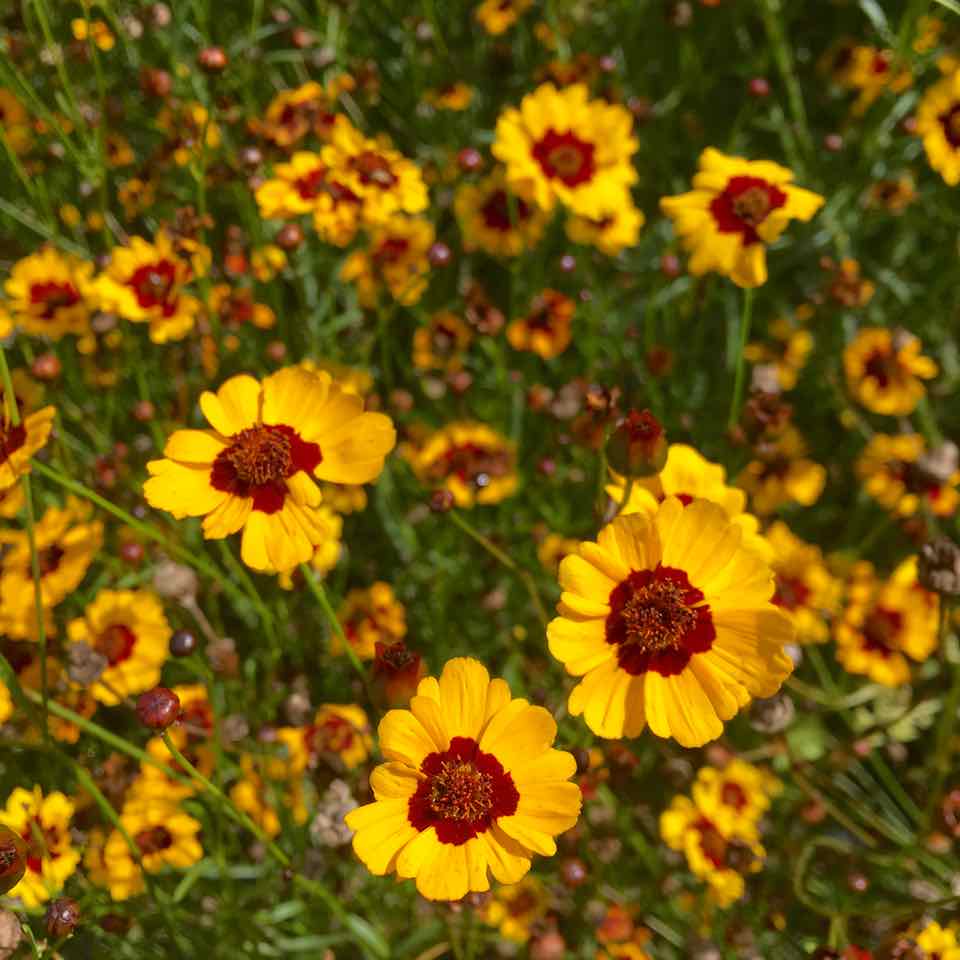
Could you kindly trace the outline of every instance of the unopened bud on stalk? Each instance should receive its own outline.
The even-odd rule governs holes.
[[[668,449],[665,430],[657,418],[648,410],[641,411],[631,410],[617,425],[608,441],[606,450],[608,463],[615,470],[628,476],[640,477],[649,476],[659,473],[666,461]]]
[[[139,720],[150,729],[161,731],[166,729],[174,723],[179,718],[181,710],[180,700],[177,694],[167,688],[158,686],[142,694],[137,700],[136,711]]]
[[[58,939],[68,936],[73,932],[80,920],[80,906],[74,899],[64,897],[53,900],[48,906],[46,914],[46,926],[48,934],[52,937]]]

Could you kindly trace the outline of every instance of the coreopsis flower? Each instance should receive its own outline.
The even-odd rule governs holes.
[[[911,675],[909,658],[917,662],[924,662],[936,648],[938,632],[939,599],[918,584],[916,558],[912,557],[899,565],[887,580],[879,579],[869,562],[858,562],[852,570],[847,588],[847,602],[841,618],[834,624],[837,659],[848,672],[865,675],[875,682],[889,686],[897,686],[909,683]]]
[[[380,747],[388,762],[377,767],[369,777],[375,800],[348,813],[345,823],[355,831],[352,848],[375,876],[395,872],[402,878],[415,878],[418,891],[430,900],[459,900],[467,893],[489,890],[488,869],[499,883],[516,883],[528,872],[534,853],[550,856],[557,852],[554,837],[575,825],[582,805],[579,788],[569,780],[577,768],[572,754],[552,748],[557,725],[546,709],[512,697],[505,680],[491,680],[484,665],[468,657],[448,661],[439,678],[424,678],[408,710],[390,710],[379,724]]]
[[[754,511],[762,516],[770,514],[786,503],[795,502],[807,507],[818,501],[826,482],[826,468],[806,456],[807,447],[799,432],[789,425],[771,441],[758,448],[757,457],[749,462],[737,479],[738,485],[748,492]]]
[[[434,225],[423,218],[395,216],[372,227],[366,249],[357,250],[349,255],[340,270],[340,279],[356,283],[358,298],[363,307],[376,308],[383,286],[395,301],[405,306],[410,306],[419,302],[428,285],[430,266],[427,254],[435,239]]]
[[[744,352],[745,359],[752,364],[771,365],[775,371],[778,384],[781,390],[788,391],[794,388],[814,346],[813,334],[805,328],[796,326],[792,321],[784,317],[780,317],[771,322],[768,327],[768,331],[774,342],[770,343],[752,342],[747,345]]]
[[[155,874],[167,866],[183,871],[203,858],[203,849],[197,837],[201,828],[200,823],[173,803],[161,798],[140,798],[126,805],[120,816],[120,821],[140,853],[139,865],[133,858],[126,840],[119,830],[113,830],[106,840],[102,854],[102,863],[111,897],[116,901],[123,901],[142,892],[145,888],[143,873]]]
[[[122,206],[125,220],[129,222],[134,220],[143,213],[151,209],[155,205],[158,185],[155,180],[148,178],[132,177],[119,185],[117,192],[117,198]]]
[[[866,306],[872,299],[876,288],[873,282],[861,276],[861,266],[857,260],[847,257],[836,264],[829,258],[821,264],[830,271],[826,285],[826,293],[833,302],[848,309]]]
[[[321,577],[326,576],[338,563],[342,553],[343,518],[329,504],[326,489],[328,485],[324,484],[321,488],[321,494],[324,499],[316,509],[314,515],[315,523],[321,531],[321,542],[315,547],[313,555],[307,564]],[[288,590],[293,588],[293,577],[291,572],[279,574],[278,582],[282,588]]]
[[[211,287],[209,297],[209,307],[211,312],[218,317],[222,327],[228,330],[235,330],[244,325],[249,324],[259,329],[272,329],[276,324],[276,315],[270,307],[254,300],[254,291],[249,287],[235,287],[228,284],[217,284]]]
[[[743,490],[727,485],[725,468],[704,458],[698,451],[686,444],[672,443],[668,448],[666,463],[656,476],[635,478],[629,498],[620,512],[621,516],[644,512],[649,516],[654,515],[660,503],[668,496],[676,497],[685,505],[696,499],[705,499],[717,504],[724,510],[731,522],[741,528],[744,544],[769,556],[770,550],[759,530],[759,522],[755,516],[746,512],[747,498]],[[626,480],[614,473],[606,491],[615,504],[622,504],[626,490]]]
[[[70,254],[62,253],[52,246],[46,245],[39,250],[15,263],[4,286],[7,298],[5,305],[15,326],[24,333],[57,341],[67,334],[85,334],[90,327],[93,264]]]
[[[547,631],[550,651],[573,676],[584,677],[569,695],[568,708],[573,716],[583,715],[592,732],[607,738],[636,737],[647,725],[656,736],[674,738],[685,747],[700,746],[722,734],[724,724],[754,697],[773,696],[793,667],[782,647],[794,641],[793,623],[772,602],[774,576],[765,556],[744,544],[741,530],[718,505],[698,499],[685,506],[678,497],[667,497],[652,514],[641,513],[618,517],[601,531],[596,542],[581,543],[578,555],[565,557],[560,566],[561,600]]]
[[[267,836],[274,837],[279,834],[281,827],[280,821],[274,806],[270,788],[259,772],[257,758],[245,753],[240,756],[241,777],[232,785],[229,795],[235,806],[240,810],[248,814]]]
[[[539,207],[512,193],[507,187],[504,169],[499,166],[492,174],[475,184],[464,184],[458,189],[454,199],[454,210],[459,224],[465,250],[471,251],[479,249],[493,256],[516,256],[536,246],[542,236],[548,217]]]
[[[90,520],[90,507],[70,497],[65,507],[48,508],[35,526],[34,536],[39,562],[42,605],[46,611],[57,605],[79,586],[103,542],[103,523],[98,520]],[[35,639],[37,626],[34,608],[34,595],[30,543],[26,532],[17,530],[4,534],[8,549],[0,560],[0,596],[2,600],[4,630],[10,637]]]
[[[868,207],[875,208],[882,208],[895,215],[900,215],[916,200],[917,194],[914,179],[908,174],[902,174],[897,179],[887,178],[876,181],[870,187],[866,195],[865,202]]]
[[[428,207],[428,193],[420,170],[417,165],[394,148],[388,137],[367,138],[353,126],[345,116],[339,115],[334,125],[329,143],[323,147],[321,155],[325,164],[336,173],[338,181],[360,198],[363,221],[367,224],[383,223],[397,214],[419,214]]]
[[[534,297],[527,315],[510,323],[506,330],[507,340],[514,349],[533,352],[545,359],[550,359],[562,353],[570,344],[572,337],[571,328],[575,305],[573,300],[558,291],[546,288]]]
[[[448,310],[435,313],[431,316],[427,325],[418,327],[413,335],[413,365],[419,370],[435,370],[447,372],[455,372],[462,369],[464,355],[473,338],[472,330],[460,317]]]
[[[13,489],[23,475],[30,474],[30,461],[34,454],[45,446],[49,438],[56,414],[55,406],[47,406],[32,412],[26,410],[20,398],[16,396],[8,396],[4,387],[0,386],[0,494]],[[17,406],[17,422],[15,425],[12,407]]]
[[[545,918],[550,906],[550,896],[544,884],[538,877],[528,874],[517,883],[497,889],[479,911],[480,919],[485,923],[496,928],[503,938],[514,943],[524,944],[530,939],[532,927]]]
[[[211,117],[207,108],[198,102],[184,102],[175,101],[172,105],[163,107],[156,116],[157,127],[167,133],[169,139],[165,149],[172,157],[176,165],[183,167],[195,160],[205,151],[214,151],[221,145],[221,136],[219,126]]]
[[[776,587],[772,601],[794,621],[798,643],[821,643],[829,639],[829,627],[825,617],[834,614],[838,609],[841,593],[840,583],[828,570],[819,547],[805,542],[792,533],[785,523],[778,521],[766,531],[765,536],[773,552],[772,565],[774,571]]]
[[[13,714],[13,701],[9,689],[4,683],[0,682],[0,726],[6,723]]]
[[[310,81],[294,89],[282,90],[274,96],[264,112],[263,120],[250,123],[254,131],[283,149],[290,148],[312,132],[321,140],[327,140],[332,130],[336,115],[333,111],[334,88],[326,89],[317,82]]]
[[[474,17],[490,35],[498,36],[504,33],[515,24],[520,16],[533,5],[533,0],[484,0],[474,9]]]
[[[115,45],[115,38],[108,25],[102,20],[91,20],[76,18],[71,21],[71,30],[75,40],[82,40],[91,39],[98,49],[105,52],[112,50]]]
[[[30,147],[33,139],[29,115],[26,109],[19,99],[7,88],[0,87],[0,126],[8,143],[15,154],[25,153]]]
[[[424,101],[439,110],[445,110],[459,112],[466,110],[470,105],[473,99],[473,88],[461,81],[457,81],[436,89],[427,90],[424,94]]]
[[[560,563],[565,556],[577,553],[579,546],[579,541],[574,538],[566,537],[550,531],[543,539],[537,549],[537,557],[542,566],[551,573],[556,574]]]
[[[26,870],[20,881],[9,892],[9,896],[21,899],[27,908],[33,908],[45,902],[62,889],[66,881],[75,871],[80,859],[71,839],[71,821],[75,810],[73,801],[58,790],[45,795],[38,785],[29,790],[21,787],[15,788],[7,799],[5,808],[0,809],[0,825],[7,827],[20,836],[26,846]]]
[[[957,933],[955,927],[943,927],[935,921],[930,921],[916,935],[916,945],[923,953],[924,960],[960,960],[960,942],[957,937]]]
[[[733,757],[722,769],[710,766],[701,767],[691,789],[693,801],[700,810],[709,810],[714,821],[722,832],[730,836],[735,829],[737,821],[756,824],[770,807],[772,799],[782,791],[782,783],[768,771]]]
[[[888,49],[881,49],[868,45],[856,45],[852,49],[843,73],[843,84],[859,92],[859,96],[853,107],[853,114],[861,115],[885,92],[899,93],[911,86],[913,78],[908,65],[898,62],[895,52]]]
[[[621,204],[602,214],[591,217],[575,214],[570,215],[565,222],[565,232],[568,239],[574,243],[587,246],[593,246],[606,256],[614,257],[637,244],[640,231],[645,222],[645,215],[635,207],[627,194]]]
[[[92,696],[105,705],[116,705],[125,697],[150,689],[159,683],[162,665],[167,658],[169,641],[173,631],[167,621],[161,604],[155,595],[145,590],[102,590],[86,608],[82,617],[72,620],[67,627],[68,638],[75,643],[85,643],[106,658],[107,664],[99,678],[91,687]]]
[[[923,139],[923,147],[931,166],[953,188],[960,182],[960,69],[955,69],[925,92],[917,109],[917,135]]]
[[[456,505],[464,507],[497,503],[513,495],[517,488],[516,451],[513,444],[490,427],[481,423],[465,421],[452,423],[430,434],[418,448],[405,451],[415,474],[426,485],[445,488],[453,494]]]
[[[109,264],[95,282],[95,290],[103,309],[112,311],[134,323],[148,323],[151,342],[159,344],[184,338],[193,328],[202,306],[197,298],[185,292],[184,287],[194,278],[194,268],[190,261],[181,258],[175,248],[172,235],[166,230],[161,230],[152,243],[140,237],[131,237],[127,245],[115,247],[111,252]]]
[[[322,482],[321,487],[323,502],[330,506],[332,510],[339,514],[346,515],[363,511],[366,507],[368,500],[366,492],[362,485]]]
[[[587,87],[580,83],[559,90],[548,82],[523,98],[519,109],[509,108],[498,117],[492,153],[506,166],[506,180],[510,190],[550,212],[558,201],[578,215],[597,219],[629,202],[629,187],[638,179],[631,158],[639,145],[632,134],[632,116],[623,106],[590,99]]]
[[[368,759],[373,745],[368,718],[363,709],[355,704],[322,704],[316,712],[312,721],[304,727],[285,727],[277,729],[277,740],[285,747],[286,755],[272,760],[268,767],[269,775],[276,779],[290,778],[316,766],[321,758],[336,758],[348,769],[354,769]]]
[[[704,150],[699,159],[699,170],[693,180],[693,190],[681,195],[661,198],[661,210],[672,219],[685,248],[692,254],[687,268],[695,276],[717,271],[742,287],[758,287],[767,281],[766,246],[778,239],[792,219],[809,221],[824,203],[823,196],[793,185],[793,171],[769,161],[749,161],[740,157],[726,155],[712,147]]]
[[[684,853],[690,872],[707,883],[710,898],[718,907],[727,907],[742,897],[745,891],[744,874],[760,871],[765,852],[759,842],[755,823],[739,818],[724,818],[724,828],[714,820],[717,810],[715,803],[703,809],[686,796],[677,796],[660,818],[660,834],[670,848]]]
[[[871,412],[895,416],[911,414],[925,394],[925,388],[921,380],[934,378],[938,372],[937,363],[920,353],[922,346],[918,338],[906,331],[875,327],[868,327],[860,330],[844,350],[843,361],[848,389],[855,399]]]
[[[129,141],[121,134],[114,132],[106,135],[105,147],[107,162],[111,168],[120,168],[132,165],[137,158]]]
[[[878,433],[873,435],[857,461],[856,470],[867,492],[884,507],[899,516],[908,518],[923,508],[938,516],[950,516],[955,513],[960,499],[960,473],[955,462],[948,464],[941,472],[925,462],[926,444],[922,435],[913,433],[890,435]]]
[[[374,658],[377,643],[393,643],[406,636],[406,615],[404,605],[398,601],[390,584],[378,580],[367,589],[353,589],[348,592],[337,614],[348,642],[361,660],[369,660]],[[342,652],[342,644],[335,633],[331,641],[330,652],[336,654]]]
[[[264,572],[284,572],[311,559],[326,530],[315,518],[322,497],[314,479],[363,484],[377,478],[395,441],[394,425],[386,415],[363,411],[363,400],[346,392],[325,372],[312,373],[300,367],[287,367],[259,382],[247,374],[227,380],[216,393],[203,392],[199,403],[212,429],[176,431],[164,447],[165,459],[148,462],[149,477],[143,492],[152,507],[169,511],[179,518],[202,515],[204,537],[218,540],[242,529],[241,557],[249,567]]]
[[[7,519],[13,519],[18,515],[25,502],[23,490],[21,485],[17,484],[3,489],[0,484],[0,517]]]

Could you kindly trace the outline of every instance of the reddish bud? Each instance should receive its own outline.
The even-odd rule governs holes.
[[[153,730],[165,730],[178,719],[181,707],[179,697],[170,689],[158,686],[140,695],[137,701],[136,712],[139,719],[144,725]]]
[[[824,136],[823,145],[826,151],[836,153],[843,149],[843,139],[840,134],[832,133]]]
[[[442,488],[433,492],[430,498],[429,504],[432,511],[436,513],[443,513],[448,512],[454,507],[454,496],[448,489]]]
[[[565,940],[557,931],[550,931],[538,937],[530,943],[529,954],[531,960],[563,960],[567,955]]]
[[[607,459],[611,466],[620,473],[636,477],[654,475],[662,469],[666,461],[667,453],[666,433],[662,425],[649,410],[637,411],[632,409],[619,423],[607,443]]]
[[[197,648],[197,641],[194,634],[186,630],[177,630],[172,636],[170,640],[169,647],[171,655],[178,658],[188,656],[194,652]]]
[[[428,252],[428,260],[433,267],[440,268],[445,267],[450,264],[452,257],[452,252],[448,245],[442,242],[436,242],[430,248]]]
[[[286,223],[276,235],[276,243],[282,250],[293,250],[299,247],[304,241],[304,234],[302,228],[297,223]]]
[[[576,261],[575,257],[569,254],[565,254],[560,258],[559,265],[561,272],[566,273],[572,273],[576,268]]]
[[[314,36],[312,32],[302,27],[295,27],[291,34],[291,41],[294,47],[298,49],[304,49],[313,45],[315,41]]]
[[[197,61],[200,68],[205,72],[209,74],[217,74],[223,72],[228,65],[228,57],[222,48],[214,46],[203,49],[199,54]]]
[[[578,887],[586,883],[589,878],[589,873],[586,864],[580,859],[576,857],[572,857],[562,861],[560,869],[561,875],[566,886],[573,888]]]
[[[458,165],[462,171],[472,173],[481,169],[484,163],[482,154],[475,147],[465,147],[459,151],[457,158]]]
[[[63,897],[54,900],[49,904],[46,914],[46,928],[49,936],[58,939],[68,936],[73,932],[80,920],[80,908],[78,903],[70,898]]]
[[[145,552],[143,545],[135,541],[129,541],[122,544],[120,551],[120,555],[124,562],[132,566],[138,566],[143,560]]]
[[[395,706],[406,704],[415,693],[419,682],[426,673],[426,666],[419,653],[409,649],[403,640],[388,645],[378,641],[375,645],[375,656],[372,674],[382,682],[388,703]]]
[[[663,276],[669,279],[673,279],[679,276],[681,272],[681,264],[679,259],[674,253],[664,253],[660,260],[660,270]]]
[[[751,79],[748,84],[748,91],[750,95],[756,98],[764,98],[769,96],[771,90],[769,82],[765,77],[759,76]]]
[[[132,411],[134,419],[140,422],[148,422],[152,420],[155,415],[156,411],[154,404],[147,400],[141,400],[136,403]]]
[[[40,380],[47,381],[52,381],[58,378],[62,371],[62,365],[57,355],[52,352],[47,352],[37,357],[32,364],[32,372],[33,376]]]
[[[171,75],[166,70],[144,67],[140,73],[140,87],[144,94],[160,99],[164,99],[170,95],[173,83]]]

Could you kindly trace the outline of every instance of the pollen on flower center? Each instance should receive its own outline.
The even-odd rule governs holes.
[[[733,200],[733,208],[735,213],[739,218],[754,227],[764,220],[771,210],[771,204],[769,195],[766,189],[756,186],[745,191]]]
[[[689,631],[696,622],[697,613],[684,602],[684,592],[678,584],[669,580],[658,580],[637,590],[624,605],[621,614],[625,625],[626,643],[636,644],[643,652],[660,651],[676,645],[681,637]]]
[[[268,425],[259,424],[234,435],[231,446],[223,454],[233,467],[237,477],[244,484],[259,486],[286,478],[291,472],[292,446],[290,437],[285,432],[273,429]]]
[[[560,180],[568,186],[572,187],[591,180],[595,172],[594,144],[582,140],[571,131],[560,133],[551,128],[545,134],[533,147],[532,153],[546,176]]]
[[[168,261],[165,260],[145,265],[137,269],[130,278],[129,285],[134,291],[140,307],[147,308],[167,305],[175,282],[175,266]]]
[[[476,821],[482,819],[490,810],[493,804],[493,783],[490,775],[480,772],[471,762],[457,761],[444,761],[439,772],[430,779],[429,805],[437,815],[446,819],[465,821]]]
[[[358,155],[352,162],[353,167],[357,170],[361,182],[365,185],[371,184],[386,189],[390,188],[398,179],[393,173],[387,160],[375,152],[367,150]]]
[[[128,626],[121,624],[111,624],[96,639],[95,648],[107,658],[110,666],[114,666],[128,659],[132,652],[136,642],[136,635]]]

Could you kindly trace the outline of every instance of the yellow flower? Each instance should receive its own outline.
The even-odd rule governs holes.
[[[841,588],[839,583],[828,571],[819,548],[796,537],[784,523],[778,521],[767,530],[765,536],[773,551],[772,564],[775,576],[776,588],[772,601],[792,619],[796,628],[798,643],[821,643],[829,639],[829,627],[825,618],[836,612],[840,603]]]
[[[485,424],[467,421],[452,423],[430,434],[418,449],[405,451],[415,473],[422,483],[447,489],[453,494],[456,505],[461,507],[497,503],[513,495],[517,488],[516,453],[513,444]]]
[[[247,375],[232,377],[215,392],[203,392],[199,403],[212,429],[176,431],[163,449],[166,459],[148,462],[149,477],[143,492],[152,507],[169,511],[177,517],[204,516],[204,537],[217,540],[243,529],[241,550],[243,561],[254,570],[282,573],[310,560],[329,529],[315,515],[322,498],[314,479],[366,484],[378,476],[395,441],[394,425],[386,415],[363,411],[363,400],[347,393],[325,372],[313,374],[300,367],[288,367],[265,378],[262,383]]]
[[[660,827],[661,836],[670,848],[684,853],[691,873],[708,883],[710,899],[721,907],[729,906],[741,897],[745,891],[744,872],[757,872],[765,853],[758,840],[755,825],[747,820],[731,818],[723,830],[714,820],[717,810],[714,803],[703,809],[685,796],[677,796],[661,816]]]
[[[151,342],[160,344],[184,338],[193,328],[201,305],[196,298],[184,292],[184,286],[193,278],[194,270],[190,262],[177,255],[171,235],[165,230],[160,230],[153,244],[137,236],[131,237],[127,246],[113,248],[108,266],[96,281],[95,288],[103,309],[113,311],[131,322],[148,323]]]
[[[322,140],[328,139],[336,117],[332,110],[334,97],[317,82],[310,81],[294,89],[280,91],[266,108],[263,121],[252,123],[254,130],[280,147],[287,148],[302,140],[311,130]]]
[[[21,398],[15,395],[9,398],[4,387],[0,387],[0,493],[11,490],[22,476],[30,473],[32,456],[47,444],[56,414],[55,406],[47,406],[29,413],[22,409]],[[17,424],[13,423],[12,404],[17,404],[18,411]]]
[[[315,766],[321,756],[337,757],[347,769],[353,769],[368,759],[373,743],[367,716],[363,709],[354,704],[321,704],[311,723],[302,727],[285,727],[277,729],[277,740],[285,749],[285,755],[271,759],[267,766],[268,775],[274,779],[290,779]]]
[[[956,470],[944,480],[924,468],[923,458],[926,447],[923,437],[918,434],[904,434],[890,435],[877,433],[873,435],[857,461],[856,470],[867,492],[884,507],[902,517],[913,516],[922,506],[937,516],[952,516],[956,511],[959,499],[957,486],[960,482],[960,471]]]
[[[547,288],[533,298],[529,314],[510,323],[506,330],[507,340],[514,349],[533,352],[545,359],[550,359],[562,353],[572,340],[571,327],[575,306],[574,301],[558,291]]]
[[[691,446],[675,443],[669,445],[666,462],[660,473],[652,477],[635,478],[628,500],[621,511],[621,515],[643,513],[653,517],[660,502],[669,496],[677,497],[685,505],[696,499],[706,499],[720,506],[731,521],[741,529],[744,544],[754,550],[770,556],[770,548],[759,531],[759,520],[746,511],[747,497],[741,489],[727,485],[725,468],[708,460]],[[612,481],[606,488],[606,492],[617,505],[621,503],[625,493],[625,480],[612,472]]]
[[[201,824],[172,803],[162,798],[140,798],[136,802],[126,805],[119,819],[138,849],[143,870],[150,874],[158,873],[166,866],[182,870],[191,866],[203,857],[203,850],[197,838]],[[120,902],[144,891],[143,871],[132,856],[126,840],[118,830],[114,830],[107,839],[103,852],[103,866],[112,898]]]
[[[430,266],[427,254],[434,241],[435,233],[433,225],[425,219],[395,216],[372,227],[367,249],[354,251],[346,260],[340,271],[340,279],[357,284],[358,297],[362,306],[370,308],[377,306],[381,286],[385,286],[394,300],[405,306],[411,306],[419,301],[427,288]]]
[[[99,552],[103,538],[102,522],[89,520],[89,507],[71,498],[65,507],[52,507],[47,510],[35,527],[35,541],[39,560],[42,603],[46,610],[58,604],[80,584],[93,558]],[[9,548],[0,561],[0,594],[3,598],[4,628],[10,637],[36,639],[36,629],[30,544],[25,531],[11,531],[5,535]]]
[[[501,936],[515,943],[525,943],[530,939],[532,927],[546,916],[550,903],[550,897],[542,881],[534,875],[529,874],[516,883],[496,890],[480,911],[480,917],[484,923],[497,928]]]
[[[249,754],[241,754],[240,761],[242,776],[230,789],[230,797],[237,808],[248,814],[255,823],[270,837],[278,836],[281,827],[280,821],[270,799],[270,790],[258,771],[255,758]]]
[[[315,509],[314,518],[317,526],[321,531],[321,542],[315,547],[313,557],[308,561],[311,568],[323,578],[339,561],[342,551],[343,518],[331,508],[328,502],[327,485],[321,484],[321,494],[324,501]],[[293,588],[293,578],[291,572],[279,574],[279,583],[282,588],[288,590]]]
[[[13,703],[11,695],[8,688],[4,683],[0,682],[0,726],[6,723],[13,714]]]
[[[852,110],[855,115],[862,115],[884,91],[901,92],[912,85],[912,77],[909,66],[897,64],[896,56],[892,50],[880,49],[867,45],[855,45],[850,53],[848,62],[843,72],[844,85],[861,92]]]
[[[70,831],[74,808],[73,802],[61,792],[55,791],[45,796],[38,785],[29,790],[18,786],[8,797],[5,808],[0,811],[0,825],[4,825],[20,835],[27,846],[26,869],[23,877],[9,893],[10,897],[19,897],[27,908],[33,908],[45,902],[62,889],[66,881],[75,871],[81,855],[73,848]]]
[[[824,202],[824,198],[808,190],[793,186],[793,171],[769,161],[749,161],[740,157],[726,155],[711,147],[702,152],[691,192],[661,199],[660,207],[674,222],[674,226],[691,256],[688,268],[696,277],[714,271],[729,277],[740,287],[755,287],[767,282],[765,247],[778,239],[792,219],[809,221]]]
[[[321,486],[323,502],[329,505],[336,513],[345,515],[363,511],[367,505],[367,497],[365,489],[360,485],[323,482]]]
[[[262,282],[267,282],[279,273],[287,264],[287,257],[284,251],[275,245],[270,244],[252,250],[250,258],[251,270],[255,278]]]
[[[93,602],[86,607],[83,617],[72,620],[67,629],[71,642],[83,642],[107,658],[107,665],[99,680],[90,688],[94,698],[107,705],[115,705],[127,696],[140,693],[157,685],[160,679],[162,665],[167,658],[169,641],[172,633],[158,598],[145,590],[101,590]]]
[[[607,256],[614,257],[637,244],[640,231],[645,222],[644,214],[635,207],[627,194],[619,205],[599,216],[591,217],[572,215],[566,220],[565,227],[566,236],[573,243],[595,247]]]
[[[120,185],[117,192],[117,197],[124,209],[124,215],[127,221],[132,221],[143,212],[151,209],[156,201],[157,184],[152,180],[133,177]]]
[[[728,836],[734,835],[739,821],[745,824],[756,824],[770,807],[771,800],[783,790],[779,780],[766,770],[733,757],[723,769],[707,766],[700,769],[691,790],[694,803],[701,810],[710,810],[713,820],[721,832]]]
[[[25,499],[22,487],[19,483],[2,490],[2,484],[0,484],[0,517],[7,519],[12,519],[16,517],[25,503]]]
[[[385,135],[375,139],[367,138],[354,127],[345,116],[339,115],[333,127],[330,143],[323,147],[321,155],[324,163],[336,173],[338,182],[360,198],[363,220],[368,224],[382,223],[396,214],[418,214],[428,207],[427,189],[417,165],[398,152]]]
[[[624,107],[599,100],[589,100],[587,87],[577,83],[559,91],[548,82],[523,98],[519,109],[508,108],[498,118],[492,152],[506,167],[506,181],[511,190],[549,212],[558,201],[584,217],[601,218],[629,201],[628,189],[638,179],[630,158],[639,145],[631,133],[632,117]]]
[[[164,107],[157,116],[157,126],[168,133],[171,140],[169,147],[175,163],[182,167],[190,163],[193,158],[202,153],[205,145],[208,151],[215,150],[220,146],[221,138],[218,125],[211,119],[207,110],[202,104],[196,102],[188,103],[177,102],[171,107]]]
[[[84,40],[90,37],[101,51],[108,52],[115,46],[115,39],[107,24],[101,20],[88,21],[80,18],[76,18],[71,21],[71,30],[75,39]]]
[[[797,327],[787,318],[778,318],[770,324],[768,330],[775,342],[771,345],[755,342],[748,344],[744,352],[745,359],[750,363],[772,365],[775,369],[780,388],[785,391],[791,390],[796,386],[799,374],[803,369],[813,348],[814,340],[812,333],[806,329]]]
[[[556,851],[555,836],[573,827],[582,805],[578,786],[568,781],[577,768],[572,755],[552,748],[557,725],[546,709],[512,697],[504,680],[491,680],[486,668],[474,659],[460,658],[448,661],[440,677],[422,679],[408,710],[389,710],[379,725],[380,747],[388,762],[377,767],[369,778],[376,801],[349,812],[344,821],[354,831],[353,850],[375,876],[395,872],[402,878],[416,878],[417,891],[431,900],[459,900],[468,893],[489,890],[488,869],[500,883],[516,883],[528,872],[533,854],[552,856]]]
[[[607,738],[637,737],[648,724],[655,736],[675,738],[684,747],[700,746],[720,735],[726,722],[754,697],[772,697],[793,667],[782,647],[795,639],[791,621],[769,601],[774,591],[773,574],[764,556],[743,544],[741,531],[719,505],[700,499],[685,506],[677,497],[667,497],[652,516],[644,513],[618,517],[600,532],[597,542],[581,543],[578,555],[565,557],[560,566],[561,600],[547,631],[550,651],[572,675],[585,677],[570,694],[568,709],[573,716],[583,715],[592,732]]]
[[[455,314],[446,310],[433,314],[430,318],[428,325],[418,327],[413,336],[413,363],[416,368],[422,370],[438,370],[448,372],[455,372],[463,368],[463,356],[472,339],[472,332],[469,326]]]
[[[862,561],[853,568],[848,586],[848,598],[842,617],[834,626],[838,660],[848,672],[865,675],[875,682],[890,686],[909,684],[911,673],[908,657],[920,663],[930,656],[937,644],[939,605],[937,596],[920,587],[916,579],[916,557],[902,562],[886,582],[878,579],[871,564]]]
[[[337,614],[348,642],[361,660],[370,660],[374,658],[376,643],[392,644],[406,636],[405,608],[396,598],[392,587],[387,583],[378,580],[369,589],[353,589],[348,592]],[[342,645],[338,636],[334,635],[331,644],[331,653],[337,654],[342,652]]]
[[[533,0],[485,0],[474,10],[474,17],[490,35],[498,36],[514,25],[520,16],[533,5]]]
[[[24,106],[19,100],[9,89],[0,87],[0,125],[11,148],[16,155],[24,153],[30,148],[32,141],[32,135],[29,116]]]
[[[556,574],[560,563],[565,556],[575,554],[579,547],[579,541],[573,538],[565,537],[552,532],[545,537],[538,547],[537,552],[538,559],[542,566],[552,573]]]
[[[826,471],[824,467],[806,457],[807,447],[797,430],[791,426],[786,428],[770,443],[764,445],[757,459],[751,460],[737,479],[737,484],[749,493],[754,511],[762,516],[768,515],[786,503],[795,502],[808,507],[818,500],[826,484]]]
[[[424,95],[425,102],[440,110],[462,111],[468,108],[473,98],[473,89],[468,85],[459,81],[435,90],[427,90]]]
[[[889,415],[907,415],[913,412],[925,393],[925,388],[921,380],[934,378],[938,372],[936,362],[920,353],[922,347],[918,338],[905,331],[874,327],[860,329],[854,340],[844,349],[843,361],[848,389],[855,399],[871,412]]]
[[[4,287],[8,298],[6,305],[14,324],[23,332],[35,336],[44,336],[55,342],[66,334],[85,334],[90,326],[93,264],[72,255],[61,253],[48,244],[38,251],[16,262]]]
[[[916,937],[917,946],[923,950],[925,957],[938,960],[960,960],[960,948],[955,929],[951,927],[945,928],[931,920]]]
[[[464,184],[458,189],[454,199],[454,210],[459,224],[465,250],[471,251],[479,249],[493,256],[516,256],[533,247],[539,242],[548,218],[540,208],[513,194],[507,189],[504,169],[499,166],[493,173],[476,184]]]

